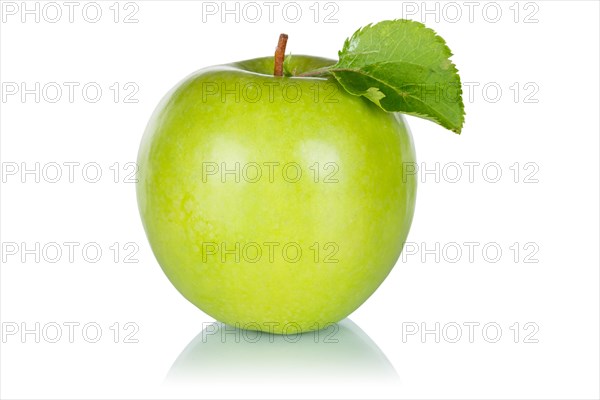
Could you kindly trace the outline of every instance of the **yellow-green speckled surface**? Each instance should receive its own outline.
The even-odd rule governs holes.
[[[270,57],[200,71],[184,80],[163,99],[149,122],[139,151],[138,202],[143,223],[154,254],[168,278],[187,299],[209,315],[230,325],[279,332],[315,329],[340,320],[360,306],[385,279],[398,258],[410,227],[415,203],[416,180],[414,175],[403,173],[404,163],[415,163],[412,139],[402,116],[384,112],[365,99],[348,94],[330,78],[285,78],[269,76],[273,63]],[[329,60],[294,55],[291,66],[299,72],[334,63]],[[235,170],[237,162],[241,173],[222,174],[222,166]],[[293,182],[299,167],[302,174],[297,182]]]

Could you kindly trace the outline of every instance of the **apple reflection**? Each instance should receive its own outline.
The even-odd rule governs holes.
[[[262,380],[266,383],[275,380],[280,383],[329,384],[356,382],[378,384],[386,383],[393,384],[397,382],[398,376],[392,365],[384,354],[365,332],[348,319],[318,331],[294,335],[279,335],[239,329],[219,323],[214,323],[208,326],[187,345],[172,366],[165,383],[202,384],[224,382],[251,383],[256,384]]]

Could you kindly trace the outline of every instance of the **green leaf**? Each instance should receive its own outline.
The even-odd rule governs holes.
[[[292,70],[291,68],[292,54],[289,54],[284,57],[283,66],[283,70],[284,76],[290,77],[291,76],[295,75],[295,70]]]
[[[464,121],[464,107],[460,79],[456,67],[450,60],[452,54],[442,38],[419,22],[399,19],[381,22],[361,28],[345,41],[343,48],[339,53],[339,62],[327,69],[349,93],[366,97],[386,111],[393,112],[400,112],[431,120],[457,133],[461,131]]]

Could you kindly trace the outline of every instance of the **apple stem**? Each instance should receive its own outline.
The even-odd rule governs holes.
[[[275,52],[274,59],[274,76],[283,76],[283,64],[288,36],[287,34],[280,34],[278,44]]]

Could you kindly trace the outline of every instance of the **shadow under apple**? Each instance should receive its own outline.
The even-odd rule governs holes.
[[[336,324],[333,324],[319,331],[290,335],[279,335],[239,329],[219,323],[214,323],[208,326],[187,345],[172,366],[167,376],[165,383],[200,385],[212,384],[220,382],[255,384],[291,384],[316,385],[353,384],[365,385],[398,383],[398,376],[392,365],[384,354],[365,332],[348,318]]]

